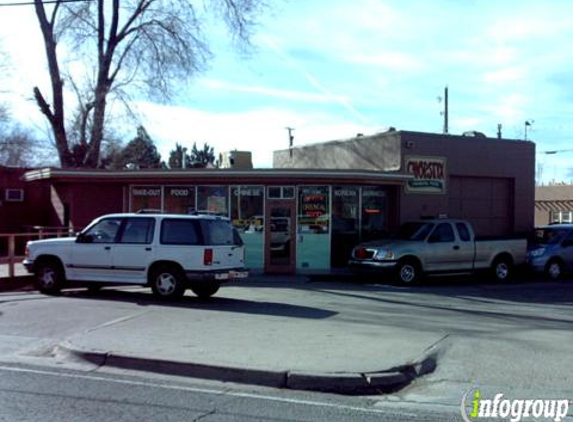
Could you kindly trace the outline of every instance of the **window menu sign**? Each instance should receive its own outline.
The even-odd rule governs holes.
[[[405,156],[405,172],[414,176],[413,180],[408,180],[406,186],[406,193],[432,194],[446,194],[446,157],[412,156]]]

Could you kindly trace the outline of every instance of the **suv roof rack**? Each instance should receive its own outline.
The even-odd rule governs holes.
[[[223,217],[227,217],[227,215],[222,213],[215,212],[209,211],[193,211],[189,213],[189,215],[200,216],[200,215],[207,216]]]
[[[136,211],[135,210],[135,214],[161,214],[165,213],[161,210],[159,209],[140,209]]]

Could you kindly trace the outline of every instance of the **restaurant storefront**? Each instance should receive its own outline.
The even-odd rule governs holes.
[[[205,213],[229,218],[240,234],[246,246],[245,264],[250,268],[270,273],[285,273],[326,272],[346,267],[352,247],[360,242],[380,237],[398,224],[398,210],[400,193],[411,176],[376,172],[306,171],[273,169],[241,171],[208,170],[112,172],[51,169],[38,173],[30,172],[26,177],[52,181],[51,199],[57,211],[65,209],[58,223],[81,228],[94,218],[105,213],[153,211],[172,213]],[[95,183],[98,187],[98,196],[86,195]],[[100,200],[106,198],[105,204]]]
[[[241,235],[246,247],[246,263],[250,268],[263,269],[268,272],[282,272],[326,270],[345,267],[352,247],[359,242],[377,238],[389,231],[391,222],[389,218],[390,210],[389,198],[394,193],[391,186],[308,185],[288,186],[241,185],[142,185],[129,185],[128,211],[154,210],[172,213],[207,213],[229,217]]]

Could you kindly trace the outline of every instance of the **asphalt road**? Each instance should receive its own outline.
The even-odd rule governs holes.
[[[226,421],[395,421],[458,421],[460,416],[455,409],[410,408],[386,405],[373,398],[346,397],[265,389],[251,390],[245,388],[199,384],[164,378],[139,377],[113,374],[94,374],[75,371],[16,365],[1,365],[0,370],[0,421],[36,421],[40,422],[59,421],[111,421],[115,422],[170,421],[201,421],[205,422]]]
[[[176,305],[157,302],[146,289],[110,289],[93,296],[80,289],[68,291],[58,297],[44,296],[34,292],[0,294],[0,420],[342,420],[460,420],[460,400],[467,389],[479,387],[487,397],[500,392],[516,398],[573,398],[573,281],[549,282],[532,280],[503,285],[473,280],[446,279],[413,288],[342,281],[295,282],[278,279],[237,284],[223,288],[213,300],[204,303],[189,295]],[[394,341],[409,340],[421,333],[434,335],[441,340],[435,345],[439,353],[438,366],[435,372],[417,380],[403,390],[389,395],[354,397],[259,388],[215,382],[204,382],[122,372],[116,369],[57,359],[53,356],[54,346],[75,336],[106,335],[115,348],[125,344],[125,338],[112,338],[114,333],[125,336],[128,329],[144,323],[142,334],[129,340],[165,353],[171,352],[168,344],[150,344],[144,333],[183,332],[186,325],[198,324],[222,346],[226,337],[239,341],[247,337],[264,345],[256,357],[287,359],[292,352],[306,346],[280,348],[279,340],[306,332],[333,345],[344,359],[353,363],[372,352],[375,342],[384,343],[387,334]],[[272,327],[275,338],[257,338],[263,325]],[[197,347],[190,335],[185,347]],[[342,330],[353,335],[341,338],[337,333]],[[240,353],[240,349],[232,349],[230,355]]]

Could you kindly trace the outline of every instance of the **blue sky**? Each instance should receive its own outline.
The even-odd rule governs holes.
[[[253,151],[255,166],[271,167],[273,150],[286,148],[288,144],[286,126],[295,127],[295,145],[352,137],[357,133],[371,134],[391,126],[406,130],[441,132],[443,103],[438,100],[447,84],[450,96],[450,133],[478,130],[495,137],[498,122],[502,124],[504,138],[523,139],[526,119],[532,121],[527,137],[536,142],[543,181],[573,180],[573,150],[547,156],[543,151],[573,149],[571,144],[573,104],[573,1],[412,0],[392,1],[370,0],[341,1],[333,0],[284,1],[275,2],[267,14],[261,17],[249,54],[238,53],[219,26],[208,28],[214,59],[206,71],[181,84],[177,98],[169,105],[142,100],[134,107],[164,155],[177,143],[208,142],[219,152],[234,149]],[[29,99],[32,85],[45,77],[43,55],[32,10],[1,8],[0,13],[0,33],[4,50],[11,52],[18,69],[9,81],[14,114],[22,120],[43,124],[35,106]]]

